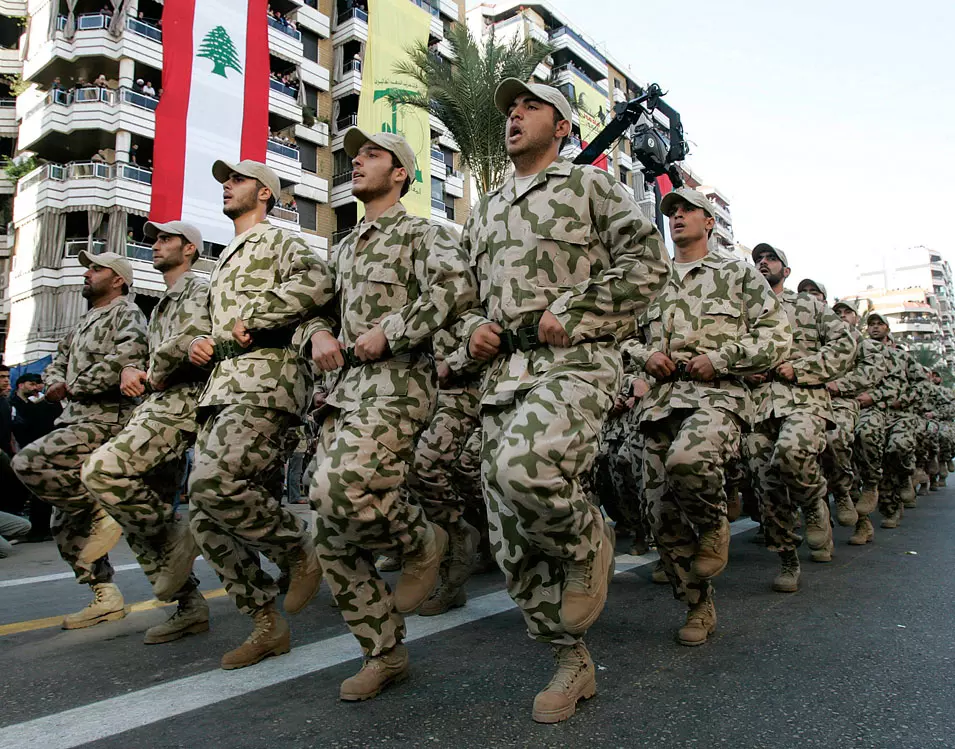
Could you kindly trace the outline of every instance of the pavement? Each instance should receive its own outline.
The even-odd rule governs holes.
[[[803,583],[798,594],[778,594],[769,588],[777,567],[775,557],[751,542],[755,525],[747,519],[734,524],[729,568],[716,582],[719,629],[705,646],[686,649],[673,641],[685,611],[665,587],[650,583],[653,555],[635,558],[621,553],[607,608],[586,639],[598,669],[598,694],[565,723],[545,727],[529,719],[533,698],[553,673],[549,649],[528,639],[520,615],[504,591],[499,572],[472,578],[468,605],[442,617],[408,617],[412,678],[366,703],[342,703],[337,700],[339,683],[358,669],[360,654],[324,587],[309,607],[292,619],[292,653],[240,671],[220,671],[219,657],[247,637],[250,623],[234,610],[215,575],[200,559],[196,567],[211,608],[211,632],[163,645],[143,646],[142,632],[171,613],[151,600],[149,586],[125,545],[111,553],[119,584],[133,610],[124,620],[70,632],[57,628],[61,617],[89,602],[88,588],[76,585],[52,543],[19,546],[0,566],[0,749],[90,746],[105,748],[228,747],[692,747],[955,747],[955,543],[955,483],[921,499],[896,531],[876,529],[876,542],[863,548],[845,545],[851,529],[836,528],[836,556],[831,564],[812,564],[803,547]]]

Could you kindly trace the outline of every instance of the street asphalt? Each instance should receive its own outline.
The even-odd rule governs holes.
[[[836,556],[831,564],[812,564],[804,548],[802,588],[797,594],[774,593],[769,586],[777,568],[774,556],[752,542],[752,522],[735,523],[729,568],[716,582],[719,631],[702,647],[686,649],[673,641],[685,611],[665,587],[651,583],[652,557],[626,557],[626,541],[619,542],[619,567],[605,612],[586,638],[598,670],[598,693],[567,722],[545,727],[529,718],[534,694],[549,681],[553,665],[548,648],[530,640],[497,572],[471,579],[468,605],[444,617],[408,618],[412,678],[366,703],[340,703],[338,684],[360,667],[359,651],[334,608],[326,586],[306,610],[291,620],[293,652],[241,671],[220,671],[219,657],[247,637],[250,625],[235,610],[212,571],[200,560],[196,568],[210,600],[212,631],[165,645],[143,646],[142,633],[172,610],[147,608],[149,585],[124,545],[111,555],[128,605],[141,604],[122,621],[74,631],[59,630],[57,617],[84,606],[89,590],[75,584],[51,543],[19,546],[0,566],[0,749],[50,749],[86,745],[113,749],[183,747],[716,747],[955,747],[955,480],[952,487],[922,498],[896,531],[876,529],[876,542],[861,548],[845,544],[851,529],[836,528]]]

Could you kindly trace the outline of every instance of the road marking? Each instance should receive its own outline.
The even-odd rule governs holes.
[[[69,579],[75,579],[74,573],[70,572],[65,572],[46,575],[0,581],[0,588],[11,587],[58,580]],[[136,569],[140,569],[140,565],[136,563],[115,566],[113,571],[118,572]]]
[[[358,650],[352,634],[345,634],[294,648],[288,655],[264,661],[259,665],[236,672],[215,670],[158,685],[58,713],[0,728],[0,749],[21,749],[26,746],[41,746],[45,749],[68,749],[106,738],[329,668],[358,658]],[[423,638],[511,610],[516,606],[505,591],[498,591],[468,601],[466,606],[439,617],[408,617],[406,643]],[[616,573],[620,574],[655,562],[658,556],[654,553],[641,556],[620,555],[616,559]],[[732,524],[732,534],[736,535],[757,527],[754,521],[742,520]]]
[[[27,621],[0,625],[0,637],[13,634],[60,626],[64,617],[62,616],[48,617]],[[172,603],[166,603],[154,598],[149,600],[135,603],[127,607],[127,613],[134,613],[152,610],[172,605]],[[225,596],[227,591],[223,588],[202,592],[207,601]]]

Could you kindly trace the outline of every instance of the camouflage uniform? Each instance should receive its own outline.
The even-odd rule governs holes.
[[[793,346],[788,360],[796,372],[795,384],[776,378],[755,387],[753,394],[756,416],[755,430],[748,436],[748,449],[768,550],[779,552],[795,550],[802,540],[795,532],[796,511],[800,507],[811,513],[827,498],[827,487],[818,460],[826,445],[826,430],[834,418],[825,383],[843,375],[851,365],[856,353],[856,340],[849,327],[833,311],[811,296],[785,289],[779,297],[793,333]]]
[[[337,293],[343,345],[350,348],[363,333],[379,324],[392,352],[379,361],[348,367],[339,372],[326,401],[332,408],[324,423],[309,499],[318,513],[317,546],[325,577],[348,626],[368,658],[386,653],[402,641],[405,631],[403,617],[395,610],[390,589],[374,567],[375,553],[415,553],[426,539],[429,525],[421,508],[402,499],[400,492],[414,457],[415,442],[434,410],[437,394],[437,377],[429,346],[431,335],[454,319],[458,313],[476,305],[476,286],[456,236],[442,226],[408,214],[400,203],[383,212],[376,221],[361,224],[336,247],[329,262]],[[303,328],[301,342],[308,347],[313,332],[329,329],[327,321],[318,319]]]
[[[788,355],[792,339],[789,323],[770,287],[754,267],[746,263],[709,254],[682,279],[675,268],[667,285],[639,322],[645,344],[626,343],[624,348],[641,370],[656,351],[667,355],[679,368],[698,355],[705,354],[716,369],[716,379],[704,383],[679,375],[667,381],[656,381],[640,403],[640,425],[645,441],[643,466],[644,484],[654,538],[676,597],[693,607],[712,598],[712,584],[693,575],[691,566],[698,549],[699,535],[720,524],[726,514],[725,467],[739,456],[742,431],[753,426],[754,414],[749,392],[740,377],[771,369]]]
[[[512,175],[502,187],[486,195],[472,213],[464,230],[463,244],[478,275],[486,318],[477,324],[494,321],[510,332],[537,325],[545,309],[553,313],[571,339],[568,349],[544,346],[497,357],[486,371],[482,401],[482,469],[492,545],[512,598],[521,606],[531,637],[558,645],[575,645],[580,638],[567,632],[559,617],[566,562],[583,563],[594,556],[604,530],[601,515],[581,491],[578,479],[592,464],[602,423],[621,384],[622,360],[614,341],[633,335],[635,318],[664,283],[669,262],[661,238],[624,188],[603,170],[558,159],[540,172],[520,194]]]
[[[205,560],[215,569],[239,610],[250,615],[273,601],[278,592],[274,579],[260,568],[259,553],[285,569],[303,543],[304,525],[281,505],[277,490],[287,455],[294,446],[291,438],[309,401],[312,381],[307,363],[279,338],[287,330],[290,343],[292,328],[332,299],[333,289],[327,267],[300,238],[262,222],[235,238],[222,252],[210,277],[209,304],[210,335],[218,344],[231,342],[234,323],[241,318],[252,333],[253,345],[239,356],[218,358],[198,402],[206,417],[197,437],[194,462],[189,481],[190,523]],[[256,347],[255,337],[275,336],[268,347]]]
[[[163,389],[150,393],[137,409],[123,431],[94,452],[83,468],[82,479],[87,488],[122,527],[126,538],[150,582],[154,583],[162,567],[162,550],[173,515],[174,492],[179,483],[180,460],[198,432],[197,400],[208,373],[188,363],[188,348],[194,338],[210,329],[208,314],[208,284],[188,270],[167,291],[155,308],[149,322],[148,337],[150,356],[148,373],[150,380],[160,383]],[[182,592],[196,587],[194,579]]]
[[[113,572],[107,554],[94,561],[81,560],[82,551],[89,541],[92,527],[106,515],[105,511],[82,484],[81,468],[91,453],[118,433],[132,414],[136,402],[122,396],[119,390],[121,372],[126,365],[145,368],[147,360],[146,317],[128,296],[120,296],[105,306],[91,309],[59,345],[52,361],[42,376],[47,388],[65,382],[68,389],[68,401],[55,430],[25,447],[13,458],[12,465],[23,483],[38,497],[56,507],[51,528],[62,557],[72,568],[79,584],[111,583]]]
[[[924,391],[917,388],[916,371],[912,365],[918,366],[906,352],[890,344],[884,347],[889,370],[887,378],[894,385],[891,402],[886,403],[886,444],[883,457],[883,472],[879,493],[879,510],[884,517],[891,517],[900,511],[902,501],[902,495],[907,489],[916,468],[919,448],[919,433],[923,429]]]

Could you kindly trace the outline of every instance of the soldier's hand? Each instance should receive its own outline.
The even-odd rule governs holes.
[[[750,385],[757,385],[762,384],[768,381],[769,377],[769,373],[759,373],[745,376],[744,379],[745,382]]]
[[[776,367],[776,373],[788,382],[794,382],[796,378],[796,374],[792,365],[790,362],[783,362]]]
[[[571,343],[570,339],[563,326],[549,310],[545,310],[539,323],[538,330],[538,336],[540,340],[549,345],[562,348],[569,347]]]
[[[654,352],[648,359],[645,365],[644,369],[647,373],[659,380],[664,380],[671,376],[676,370],[676,364],[666,355],[661,352]]]
[[[470,356],[474,359],[481,361],[486,361],[498,356],[501,340],[499,335],[504,329],[496,323],[492,322],[481,326],[474,331],[469,339],[468,348]]]
[[[250,346],[252,342],[251,334],[243,320],[237,320],[232,331],[232,336],[244,349]]]
[[[45,399],[56,404],[68,395],[67,386],[65,382],[58,382],[45,390]]]
[[[648,393],[650,389],[649,383],[644,378],[639,378],[634,381],[632,388],[632,394],[635,399],[640,399]]]
[[[142,396],[145,392],[145,383],[147,380],[147,372],[131,366],[123,369],[121,373],[120,391],[125,396],[133,398]]]
[[[448,381],[452,374],[451,369],[445,361],[442,360],[437,362],[436,366],[439,385],[443,385]]]
[[[623,413],[627,410],[626,403],[626,399],[621,395],[617,395],[611,408],[610,413],[611,416],[617,416]]]
[[[827,382],[825,386],[827,391],[832,395],[838,395],[840,391],[838,385],[834,382]]]
[[[213,359],[215,354],[213,340],[209,337],[204,337],[196,340],[190,345],[189,352],[189,359],[192,364],[202,367],[208,365]]]
[[[355,343],[354,349],[356,355],[360,361],[365,362],[375,361],[381,358],[389,350],[389,345],[386,337],[380,326],[376,325],[369,330],[359,336]]]
[[[873,406],[875,402],[871,395],[868,393],[861,393],[856,397],[856,401],[859,403],[862,408],[865,408]]]
[[[696,380],[707,382],[714,380],[717,374],[714,366],[709,358],[706,354],[701,354],[696,356],[687,363],[686,368],[686,373],[691,377]]]
[[[342,353],[342,345],[332,334],[323,330],[315,333],[311,336],[312,359],[321,371],[328,372],[344,367],[344,357]]]
[[[891,402],[890,407],[894,410],[899,410],[903,407],[900,401],[896,399]]]

